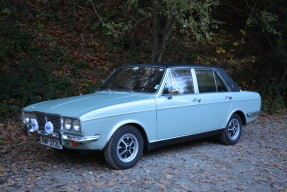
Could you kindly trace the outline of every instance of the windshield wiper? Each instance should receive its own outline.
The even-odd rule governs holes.
[[[111,89],[107,87],[103,86],[99,88],[99,91],[106,91],[106,90],[110,92],[111,92]]]
[[[114,87],[117,88],[123,89],[132,93],[133,93],[132,89],[129,88],[124,86],[123,86],[118,85]]]

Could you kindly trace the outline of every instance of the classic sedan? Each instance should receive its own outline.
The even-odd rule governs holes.
[[[241,91],[235,83],[222,69],[215,67],[184,64],[140,64],[121,67],[114,71],[98,90],[94,93],[85,95],[47,101],[28,106],[23,109],[23,121],[25,125],[23,129],[28,136],[33,135],[40,140],[41,144],[58,149],[91,150],[103,150],[105,159],[109,166],[115,169],[125,169],[133,167],[139,160],[142,155],[144,148],[151,149],[165,145],[176,143],[208,136],[217,135],[221,143],[228,145],[236,144],[240,139],[242,132],[242,126],[256,119],[261,112],[261,98],[258,93],[245,91]]]

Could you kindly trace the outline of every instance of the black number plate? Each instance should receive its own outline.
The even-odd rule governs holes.
[[[63,149],[62,145],[61,145],[59,140],[57,140],[46,137],[41,136],[40,139],[42,145],[44,145],[59,149]]]

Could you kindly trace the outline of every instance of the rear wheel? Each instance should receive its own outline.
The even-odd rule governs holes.
[[[126,125],[116,131],[105,148],[104,150],[104,154],[106,161],[108,165],[115,169],[125,169],[133,167],[139,160],[142,155],[143,149],[143,139],[141,134],[135,127],[128,125]]]
[[[222,143],[226,145],[232,145],[236,144],[239,140],[241,136],[242,132],[242,121],[239,115],[235,113],[230,118],[226,127],[222,133],[220,134],[219,138],[221,142]]]

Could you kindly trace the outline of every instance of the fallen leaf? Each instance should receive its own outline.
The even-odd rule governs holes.
[[[10,185],[14,185],[16,182],[14,180],[10,179],[8,179],[7,184]]]
[[[30,189],[35,187],[35,183],[34,185],[33,183],[25,186],[26,188]]]
[[[239,185],[234,189],[240,190],[238,191],[243,191],[244,190],[244,186],[243,185]]]
[[[68,192],[71,192],[76,191],[77,187],[78,186],[71,186],[66,188]]]
[[[101,186],[105,183],[103,182],[98,182],[93,185],[97,186]]]
[[[166,179],[170,179],[174,176],[173,175],[169,174],[166,174]]]
[[[150,180],[146,180],[145,182],[144,180],[144,183],[149,184],[154,184],[155,182]]]
[[[15,158],[17,159],[15,160],[23,161],[28,159],[29,158],[24,156],[20,156]]]
[[[190,192],[193,190],[191,188],[187,186],[182,184],[181,187],[183,189]]]
[[[166,187],[163,185],[162,184],[159,188],[162,190],[164,190]]]
[[[37,165],[40,167],[46,167],[48,163],[46,162],[41,162]]]
[[[159,180],[160,182],[161,183],[169,185],[172,184],[170,182],[163,180]]]
[[[281,167],[281,164],[279,163],[274,163],[273,165],[276,167]]]
[[[112,181],[109,181],[107,184],[108,188],[109,187],[116,185],[116,182]]]

